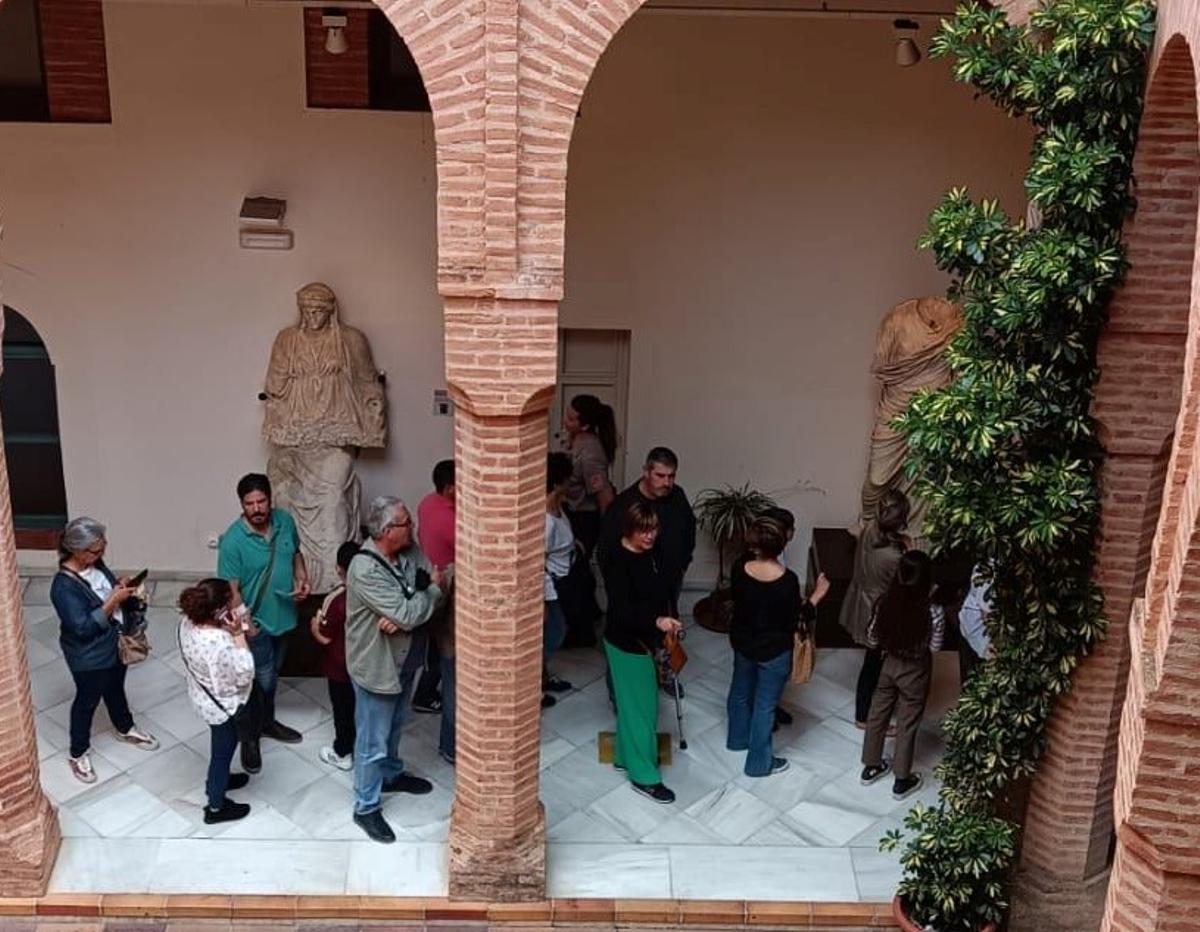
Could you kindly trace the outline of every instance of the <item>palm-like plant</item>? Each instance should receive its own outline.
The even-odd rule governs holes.
[[[716,589],[721,589],[727,584],[726,571],[726,556],[731,556],[743,546],[746,534],[754,520],[771,508],[776,507],[776,502],[768,495],[751,488],[748,482],[740,486],[725,485],[721,488],[705,489],[697,495],[694,505],[698,523],[713,539],[717,547],[719,572]]]

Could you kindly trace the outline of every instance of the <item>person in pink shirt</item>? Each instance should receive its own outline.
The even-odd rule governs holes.
[[[455,464],[453,460],[442,460],[435,465],[432,475],[434,490],[423,498],[417,507],[418,539],[420,547],[435,569],[444,569],[455,562]],[[442,679],[441,646],[437,642],[446,638],[430,638],[425,668],[414,692],[412,703],[414,711],[435,714],[443,711],[444,697],[438,694]]]

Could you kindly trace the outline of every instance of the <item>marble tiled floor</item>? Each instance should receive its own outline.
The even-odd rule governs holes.
[[[235,797],[253,804],[250,818],[209,828],[200,819],[209,732],[190,706],[175,638],[175,583],[158,582],[151,613],[152,658],[130,670],[126,689],[137,721],[160,737],[161,749],[148,754],[116,741],[102,706],[94,727],[93,760],[100,780],[90,787],[73,779],[67,767],[67,720],[74,687],[57,644],[57,622],[47,599],[47,579],[35,577],[25,584],[24,607],[43,787],[58,807],[65,841],[50,886],[60,892],[166,892],[444,895],[447,888],[445,848],[455,772],[436,755],[437,716],[414,715],[401,748],[407,763],[436,784],[431,797],[389,797],[384,809],[400,840],[394,846],[373,845],[351,822],[350,775],[325,766],[316,755],[333,734],[325,685],[320,679],[284,681],[278,697],[279,718],[305,734],[300,745],[265,744],[263,772]],[[889,899],[900,872],[894,858],[876,851],[880,834],[898,824],[913,801],[935,799],[933,784],[902,804],[891,800],[889,780],[865,789],[857,780],[861,734],[853,725],[853,685],[861,655],[856,651],[822,651],[812,683],[790,688],[784,700],[796,722],[776,734],[776,752],[792,762],[788,772],[759,780],[741,775],[743,756],[724,750],[724,699],[732,663],[726,639],[693,625],[689,628],[684,727],[690,748],[675,753],[663,777],[679,796],[675,806],[656,805],[632,792],[622,774],[597,761],[597,733],[614,726],[604,687],[602,654],[593,650],[566,651],[555,660],[555,671],[578,687],[543,715],[541,791],[548,827],[548,885],[551,896],[728,898],[843,901]],[[918,749],[918,767],[928,776],[942,749],[937,723],[958,689],[954,657],[938,657],[933,697]],[[676,734],[673,703],[660,703],[660,730]]]

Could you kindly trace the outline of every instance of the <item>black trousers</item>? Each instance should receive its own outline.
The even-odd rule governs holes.
[[[352,682],[348,680],[343,681],[328,679],[327,684],[332,707],[335,736],[333,746],[334,752],[340,757],[345,757],[353,752],[356,737],[355,720],[355,695]]]
[[[441,654],[437,644],[437,638],[431,636],[426,638],[426,651],[423,669],[414,692],[412,701],[413,705],[429,707],[434,701],[440,699],[439,692],[442,680],[440,659]]]
[[[76,694],[70,709],[70,756],[76,759],[90,748],[90,732],[95,710],[103,699],[114,727],[121,733],[127,733],[134,724],[125,693],[124,685],[127,667],[118,661],[115,666],[101,670],[71,671],[76,687]]]
[[[872,699],[879,681],[883,663],[883,652],[878,649],[866,649],[856,688],[856,704],[855,719],[858,724],[866,724],[870,715]]]

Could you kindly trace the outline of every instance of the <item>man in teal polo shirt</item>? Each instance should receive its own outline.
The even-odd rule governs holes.
[[[300,733],[275,719],[275,697],[278,678],[286,652],[288,637],[297,624],[297,603],[309,595],[310,586],[294,520],[287,512],[271,507],[271,489],[268,476],[252,473],[241,478],[236,489],[243,513],[222,536],[219,543],[217,575],[232,584],[235,607],[242,607],[252,618],[255,626],[247,640],[255,661],[255,684],[240,730],[242,767],[249,773],[257,773],[261,768],[260,738],[264,736],[289,744],[302,741]]]

